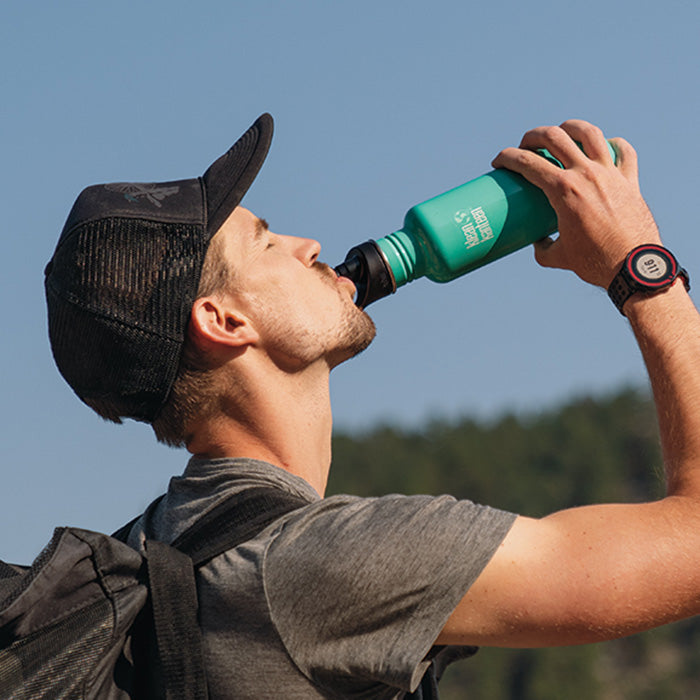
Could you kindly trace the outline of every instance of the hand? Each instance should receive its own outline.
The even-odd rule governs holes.
[[[549,238],[535,244],[535,258],[542,266],[572,270],[584,281],[607,288],[631,249],[643,243],[660,243],[660,236],[652,215],[640,192],[636,152],[623,138],[610,139],[617,156],[617,168],[610,155],[605,138],[599,128],[580,120],[570,120],[557,127],[540,127],[526,133],[519,148],[508,148],[501,152],[493,162],[493,166],[507,168],[520,174],[544,191],[558,218],[559,236],[556,240]],[[564,165],[564,170],[534,152],[540,148],[545,148]]]

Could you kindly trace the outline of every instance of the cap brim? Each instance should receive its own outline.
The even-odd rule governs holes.
[[[210,237],[214,235],[239,203],[255,179],[268,153],[273,135],[273,118],[269,113],[263,113],[226,153],[214,162],[202,176],[207,207],[206,230]]]

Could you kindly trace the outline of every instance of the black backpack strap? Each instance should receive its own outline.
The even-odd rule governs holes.
[[[230,496],[202,516],[173,542],[172,546],[191,557],[195,566],[200,566],[216,556],[256,536],[270,524],[286,513],[308,505],[308,500],[273,487],[255,487]]]
[[[198,604],[193,564],[190,558],[167,544],[151,540],[146,542],[149,581],[158,665],[150,692],[151,696],[163,700],[206,700],[208,696],[204,662],[202,637],[197,618]]]
[[[194,569],[218,555],[252,538],[283,514],[307,505],[307,500],[272,487],[250,488],[228,498],[202,516],[173,542],[172,546],[151,540],[146,541],[148,568],[159,668],[157,684],[159,700],[205,700],[207,696],[202,637],[197,618],[198,605]],[[133,525],[133,521],[118,532],[122,532]],[[148,510],[156,507],[155,501]]]

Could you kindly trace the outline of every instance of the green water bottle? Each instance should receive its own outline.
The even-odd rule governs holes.
[[[356,305],[361,308],[396,291],[400,287],[422,276],[437,282],[447,282],[544,238],[557,230],[556,215],[543,192],[520,175],[506,169],[497,169],[413,207],[406,213],[403,228],[376,241],[371,240],[352,248],[343,262],[335,268],[336,273],[352,280],[357,288]],[[562,164],[543,148],[538,153],[562,168]],[[608,144],[611,155],[615,161],[615,150]]]

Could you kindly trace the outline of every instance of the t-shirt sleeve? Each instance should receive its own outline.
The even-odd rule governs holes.
[[[295,513],[271,542],[264,561],[263,578],[271,617],[289,654],[301,672],[320,686],[349,697],[359,697],[381,684],[409,691],[414,690],[428,666],[425,658],[452,611],[481,572],[512,525],[515,515],[446,496],[389,496],[370,500],[336,495]]]

